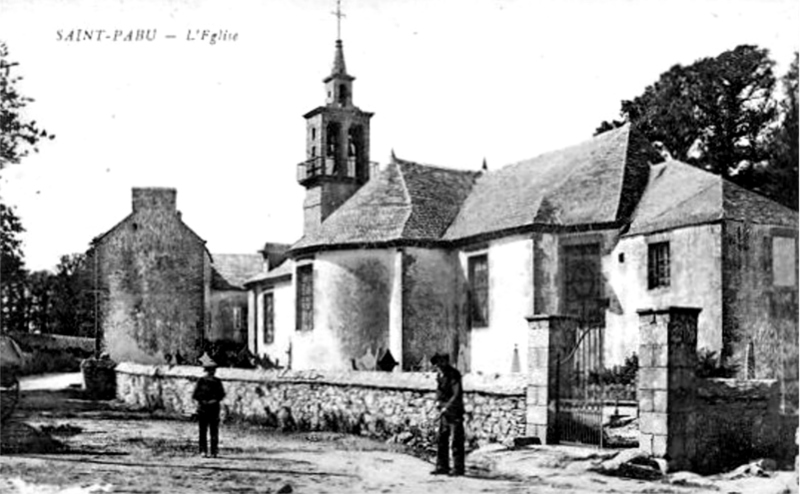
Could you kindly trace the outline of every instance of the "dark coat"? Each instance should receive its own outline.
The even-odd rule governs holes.
[[[199,379],[194,391],[192,398],[197,401],[201,409],[209,407],[219,407],[219,404],[225,396],[225,392],[221,381],[217,377],[205,375]]]
[[[444,417],[450,419],[463,419],[464,413],[462,379],[459,371],[450,365],[446,365],[442,367],[442,372],[437,375],[437,399]]]

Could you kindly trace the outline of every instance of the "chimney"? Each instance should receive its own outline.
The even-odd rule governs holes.
[[[282,263],[286,258],[288,249],[290,246],[286,244],[272,243],[266,243],[261,251],[264,261],[265,271],[273,269]]]
[[[132,205],[134,213],[147,210],[167,210],[177,212],[176,207],[176,199],[177,191],[173,188],[165,188],[154,187],[150,188],[132,188]]]

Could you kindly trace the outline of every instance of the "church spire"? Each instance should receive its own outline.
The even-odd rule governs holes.
[[[337,18],[337,35],[335,52],[331,75],[323,82],[327,82],[331,79],[338,77],[349,78],[346,71],[343,49],[343,45],[341,37],[341,19],[346,16],[341,10],[341,0],[337,0],[336,5],[336,11],[331,13]]]
[[[341,0],[337,0],[335,15],[337,19],[337,35],[333,65],[330,75],[324,78],[326,93],[325,104],[303,115],[307,121],[306,160],[298,165],[298,182],[308,190],[304,205],[305,233],[309,233],[315,229],[334,211],[354,194],[370,177],[369,149],[371,112],[363,111],[353,104],[353,82],[355,78],[347,73],[345,64],[341,34],[341,20],[344,15],[341,11]]]
[[[343,45],[341,39],[337,39],[336,44],[334,60],[331,74],[328,78],[341,77],[349,77],[346,71],[343,49]]]

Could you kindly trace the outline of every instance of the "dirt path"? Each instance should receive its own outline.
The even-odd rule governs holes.
[[[27,376],[20,378],[20,389],[24,391],[43,390],[60,390],[69,388],[73,386],[82,386],[83,382],[82,372],[75,372],[73,373],[61,373],[47,374],[31,376]]]
[[[333,433],[305,433],[283,434],[251,426],[223,424],[221,434],[220,457],[215,459],[202,458],[196,452],[196,423],[150,417],[147,413],[128,411],[118,405],[82,400],[77,390],[60,391],[36,391],[24,393],[17,419],[49,434],[64,445],[66,452],[45,454],[13,453],[0,455],[0,492],[58,492],[71,487],[71,492],[160,492],[183,493],[208,492],[276,492],[287,484],[296,492],[333,493],[371,492],[394,493],[438,492],[443,493],[526,492],[526,483],[518,480],[483,478],[454,478],[430,476],[431,464],[401,452],[398,447],[359,437]]]
[[[83,399],[78,389],[56,391],[25,391],[16,419],[50,435],[62,443],[65,451],[50,454],[4,453],[0,457],[0,492],[82,494],[91,492],[182,493],[215,492],[274,493],[288,485],[294,493],[469,493],[635,493],[684,494],[715,493],[782,493],[795,474],[781,471],[782,477],[744,479],[739,482],[719,482],[695,476],[680,482],[648,482],[604,476],[587,471],[597,456],[597,450],[550,448],[510,451],[499,448],[476,452],[467,457],[468,477],[460,478],[430,476],[431,464],[405,453],[401,447],[350,435],[317,432],[284,434],[254,426],[227,424],[222,426],[220,458],[204,459],[196,453],[196,423],[127,409],[113,402],[94,402]]]

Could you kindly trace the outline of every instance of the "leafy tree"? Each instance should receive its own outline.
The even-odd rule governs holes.
[[[19,235],[25,230],[13,209],[0,202],[0,331],[26,331],[26,305],[25,301],[26,289],[26,274]]]
[[[621,103],[621,120],[605,121],[596,129],[598,134],[630,122],[652,142],[657,144],[670,156],[734,180],[753,189],[752,169],[770,156],[766,144],[770,127],[776,118],[776,105],[772,96],[776,81],[773,71],[774,61],[769,58],[768,50],[749,45],[743,45],[712,58],[701,59],[688,66],[675,65],[637,97]]]
[[[18,164],[23,157],[29,154],[30,150],[38,151],[36,145],[39,140],[45,138],[53,140],[54,136],[38,126],[36,121],[29,121],[24,114],[25,106],[34,99],[21,95],[17,90],[16,85],[23,77],[11,75],[11,69],[19,64],[8,60],[8,46],[0,40],[0,170],[11,164]]]
[[[24,259],[19,236],[24,230],[20,220],[12,208],[0,201],[0,331],[26,331],[28,327],[27,314],[28,300],[27,272],[24,265]],[[34,100],[20,94],[15,87],[22,77],[11,75],[12,68],[19,64],[9,61],[7,44],[0,41],[0,171],[10,164],[16,164],[32,150],[37,151],[36,145],[42,138],[53,139],[53,135],[42,129],[33,121],[28,121],[24,113],[26,105]]]
[[[27,278],[28,292],[28,314],[29,330],[44,333],[50,332],[52,312],[52,305],[54,296],[53,289],[53,273],[43,270],[30,273]]]
[[[766,194],[785,205],[798,210],[798,150],[799,146],[798,137],[800,130],[798,126],[798,103],[800,99],[798,95],[798,53],[795,52],[794,58],[787,73],[782,78],[784,97],[779,105],[780,122],[770,137],[769,147],[770,157],[770,165],[765,171],[763,180],[765,184],[764,189]]]
[[[56,273],[53,279],[52,315],[51,320],[53,333],[81,336],[91,336],[94,332],[94,314],[93,281],[85,253],[62,256],[56,268]]]

